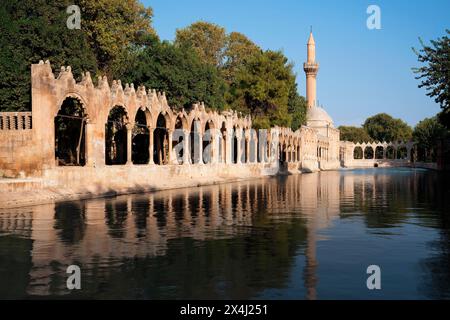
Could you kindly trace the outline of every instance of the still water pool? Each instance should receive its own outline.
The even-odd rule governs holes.
[[[243,182],[109,198],[51,204],[0,211],[0,299],[26,298],[165,299],[429,299],[450,298],[450,181],[437,172],[411,169],[378,169],[332,171],[292,176],[267,178]],[[81,290],[68,290],[66,285],[68,265],[78,265],[81,269]],[[368,290],[366,285],[368,265],[378,265],[381,270],[381,290]]]

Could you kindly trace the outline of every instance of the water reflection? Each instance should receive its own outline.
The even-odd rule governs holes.
[[[0,211],[0,298],[17,298],[31,296],[57,296],[93,298],[141,298],[154,299],[177,298],[239,298],[243,299],[256,298],[399,298],[410,297],[448,298],[450,281],[449,224],[445,198],[448,187],[443,179],[433,172],[377,169],[378,170],[335,171],[259,180],[146,194],[45,205]],[[396,286],[372,297],[365,288],[365,275],[349,277],[344,284],[330,278],[329,274],[352,273],[353,268],[361,268],[359,260],[351,261],[336,252],[355,255],[365,262],[374,258],[400,274],[402,268],[409,269],[416,288],[413,293],[403,279],[393,279]],[[82,269],[82,291],[69,292],[65,286],[67,265],[78,264]],[[391,255],[377,254],[377,244],[391,249]],[[405,255],[405,248],[414,249],[400,260],[391,260],[396,253]],[[417,227],[410,234],[407,230],[412,225]],[[363,243],[375,244],[368,248]]]

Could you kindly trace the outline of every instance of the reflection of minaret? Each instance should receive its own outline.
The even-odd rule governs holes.
[[[307,62],[304,63],[304,71],[306,75],[306,96],[308,104],[308,108],[316,105],[316,78],[319,68],[319,64],[315,60],[315,43],[313,35],[311,30],[307,45]]]
[[[304,280],[306,291],[306,299],[311,300],[315,300],[317,297],[317,293],[316,289],[317,281],[316,271],[318,266],[316,258],[316,219],[315,215],[312,215],[309,220],[307,224],[307,237],[305,257],[306,257],[306,265],[304,271]]]

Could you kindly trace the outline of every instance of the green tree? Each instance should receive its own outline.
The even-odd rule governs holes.
[[[216,68],[201,61],[195,51],[189,47],[182,47],[176,46],[166,41],[160,42],[156,37],[152,36],[147,38],[145,47],[136,52],[128,62],[127,68],[121,71],[120,78],[124,81],[130,82],[166,92],[168,101],[171,106],[176,108],[189,107],[196,102],[203,101],[208,106],[214,109],[222,109],[224,106],[224,99],[225,85]]]
[[[225,49],[224,50],[224,57],[225,59],[223,67],[222,73],[225,79],[229,83],[234,83],[237,70],[244,65],[246,61],[257,54],[261,52],[261,49],[243,34],[236,32],[232,32],[227,36]]]
[[[144,7],[138,0],[78,0],[82,14],[81,28],[86,33],[89,43],[95,54],[100,70],[109,77],[113,76],[111,69],[113,65],[122,64],[126,64],[127,50],[134,45],[140,45],[139,40],[144,36],[156,34],[152,26],[153,9]]]
[[[256,128],[266,128],[273,125],[286,126],[290,126],[292,118],[288,111],[289,96],[292,86],[291,84],[294,79],[294,75],[292,71],[292,64],[288,63],[287,59],[281,52],[269,51],[265,51],[252,56],[238,71],[236,75],[236,82],[232,84],[230,91],[232,98],[231,107],[239,111],[251,114],[253,117],[253,122]]]
[[[444,138],[448,136],[448,132],[444,126],[440,123],[438,121],[436,117],[426,118],[418,123],[415,127],[413,133],[413,140],[420,146],[424,148],[431,149],[437,145],[437,141]]]
[[[413,49],[417,55],[418,61],[426,65],[417,68],[413,68],[413,72],[417,74],[416,78],[421,80],[419,87],[424,87],[427,91],[427,95],[434,98],[436,103],[439,103],[442,109],[442,113],[439,117],[439,120],[448,128],[450,128],[450,38],[447,36],[450,35],[450,30],[446,30],[447,35],[437,39],[438,40],[431,40],[431,46],[426,46],[420,38],[420,40],[422,47],[420,50]]]
[[[412,137],[412,130],[410,126],[400,119],[396,119],[385,113],[381,113],[368,118],[363,125],[363,127],[372,139],[378,141],[409,141]]]
[[[177,29],[175,43],[179,47],[192,47],[197,53],[202,61],[211,65],[218,67],[222,66],[224,57],[224,50],[226,43],[226,36],[225,29],[215,24],[203,21],[198,21],[183,29]]]
[[[343,141],[351,141],[356,143],[361,142],[367,142],[372,140],[368,133],[366,132],[364,128],[352,126],[339,126],[340,134],[340,139]]]
[[[93,52],[90,47],[85,33],[81,30],[69,30],[66,25],[67,17],[66,8],[72,3],[68,0],[57,1],[53,0],[13,0],[0,2],[0,111],[10,111],[31,110],[31,86],[30,67],[32,63],[36,63],[40,60],[50,60],[53,66],[71,65],[75,77],[80,76],[82,71],[90,71],[95,74],[97,67],[97,63]]]
[[[288,111],[292,118],[291,127],[294,131],[300,128],[301,126],[306,124],[307,102],[303,96],[299,95],[297,89],[297,85],[295,81],[291,81],[291,86],[288,101]]]

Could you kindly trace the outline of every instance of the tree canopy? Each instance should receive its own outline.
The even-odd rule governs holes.
[[[385,113],[381,113],[368,118],[367,118],[363,125],[364,128],[371,138],[376,141],[407,141],[411,140],[412,136],[412,130],[410,126],[400,119],[396,119],[389,115]]]
[[[211,65],[218,67],[222,65],[224,54],[224,49],[226,42],[226,36],[225,29],[215,24],[203,21],[198,21],[183,29],[177,29],[176,34],[175,44],[180,47],[192,47],[197,53],[201,59],[203,61]]]
[[[433,148],[437,145],[437,141],[446,137],[448,137],[448,133],[444,126],[438,122],[436,116],[431,118],[426,118],[418,123],[415,127],[413,133],[413,138],[416,143],[421,147],[429,149]]]
[[[30,67],[32,63],[36,63],[40,60],[51,60],[52,64],[58,66],[70,64],[75,76],[79,76],[82,71],[96,72],[98,66],[94,52],[90,46],[85,33],[67,28],[66,23],[67,15],[65,10],[71,3],[67,0],[12,0],[0,2],[0,111],[12,111],[29,110],[31,106],[31,88]]]
[[[450,128],[450,39],[448,35],[450,35],[450,30],[446,30],[447,35],[444,36],[436,40],[431,40],[431,46],[425,45],[421,39],[422,48],[419,50],[413,49],[417,55],[418,61],[424,64],[420,67],[412,69],[417,74],[416,78],[421,80],[419,87],[424,87],[427,91],[427,95],[435,99],[435,102],[440,104],[443,113],[439,116],[440,121],[448,128]]]
[[[79,78],[82,71],[89,71],[93,74],[107,75],[109,80],[116,79],[167,92],[168,103],[174,107],[188,107],[196,102],[202,101],[212,109],[232,108],[253,116],[255,127],[264,128],[275,125],[290,126],[295,130],[305,123],[306,113],[306,101],[297,91],[296,75],[293,71],[293,66],[282,52],[262,49],[246,36],[238,32],[227,33],[223,27],[204,21],[199,21],[177,30],[175,42],[160,41],[152,26],[153,10],[144,6],[137,0],[76,0],[81,10],[81,30],[67,28],[66,22],[69,16],[65,9],[73,3],[68,0],[11,0],[0,3],[0,111],[30,110],[31,102],[30,65],[41,60],[50,60],[57,74],[60,66],[70,65],[75,77]]]
[[[136,0],[130,0],[126,1],[120,0],[79,0],[79,5],[82,13],[82,28],[96,57],[100,70],[105,73],[110,77],[113,75],[110,69],[112,64],[121,63],[127,63],[123,60],[118,61],[123,54],[123,50],[128,50],[131,46],[135,45],[143,35],[157,35],[152,26],[153,11],[150,7],[146,7]]]
[[[140,50],[128,61],[127,68],[119,76],[123,81],[133,83],[166,92],[166,95],[169,103],[173,108],[189,107],[194,103],[202,101],[209,107],[213,109],[223,109],[225,103],[224,99],[225,83],[219,74],[215,67],[202,62],[194,50],[189,47],[178,47],[166,41],[161,42],[155,37],[149,37],[145,46]]]
[[[372,139],[369,135],[364,128],[352,126],[341,126],[338,128],[340,131],[340,139],[344,141],[351,141],[357,143],[368,142],[372,140]]]
[[[231,86],[231,95],[233,98],[231,102],[231,108],[248,113],[253,116],[256,127],[267,128],[273,125],[286,126],[290,126],[292,119],[288,111],[289,96],[293,80],[292,65],[288,63],[287,59],[281,52],[269,51],[265,51],[257,54],[248,59],[244,65],[239,69],[236,75],[236,81]]]

